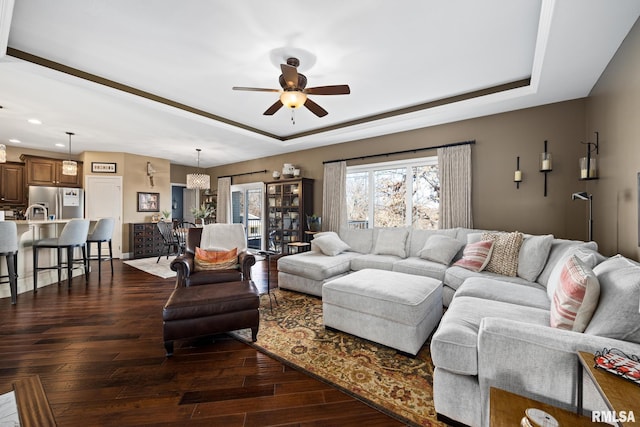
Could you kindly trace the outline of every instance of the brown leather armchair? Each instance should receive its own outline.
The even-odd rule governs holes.
[[[201,247],[203,228],[190,228],[187,235],[185,251],[183,255],[177,257],[172,261],[170,266],[172,270],[177,272],[177,278],[176,287],[185,287],[216,283],[237,281],[244,280],[251,280],[251,268],[256,262],[254,255],[250,253],[246,250],[246,236],[244,239],[244,247],[237,245],[238,241],[232,243],[234,247],[238,247],[238,269],[233,269],[215,270],[195,271],[194,267],[195,247]],[[211,224],[204,227],[228,226],[230,224]],[[240,223],[236,225],[241,227]],[[233,249],[229,247],[225,249]]]

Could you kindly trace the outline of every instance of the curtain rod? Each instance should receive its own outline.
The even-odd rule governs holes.
[[[468,141],[454,143],[446,144],[436,146],[419,148],[393,152],[377,154],[355,157],[325,161],[323,161],[323,165],[324,164],[339,162],[343,161],[360,160],[370,158],[402,154],[411,153],[415,153],[419,151],[429,150],[465,145],[472,145],[476,143],[475,139]]]
[[[265,168],[265,170],[254,171],[250,172],[241,173],[230,175],[225,175],[218,177],[221,178],[229,177],[231,178],[239,176],[256,174],[257,173],[266,173],[268,172]]]

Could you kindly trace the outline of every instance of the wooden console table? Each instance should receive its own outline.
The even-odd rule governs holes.
[[[508,427],[519,426],[522,419],[525,415],[525,410],[529,408],[537,408],[553,416],[558,422],[560,426],[610,426],[609,424],[603,423],[592,423],[590,418],[528,398],[496,388],[491,387],[490,392],[490,427]]]
[[[578,392],[578,413],[582,413],[583,399],[583,372],[586,371],[606,404],[609,410],[619,413],[623,411],[628,414],[631,410],[639,419],[635,421],[640,421],[640,387],[627,380],[620,378],[615,375],[595,367],[594,354],[586,352],[578,352],[578,358],[580,363],[578,367],[578,378],[577,382]],[[619,423],[619,425],[625,426],[638,425],[635,423],[628,423]]]

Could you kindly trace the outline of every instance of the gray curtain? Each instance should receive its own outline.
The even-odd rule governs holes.
[[[332,231],[339,232],[341,226],[346,225],[347,218],[346,209],[346,161],[334,162],[325,164],[324,168],[323,187],[322,231]]]
[[[472,183],[471,145],[465,145],[441,148],[437,149],[441,188],[440,199],[440,209],[439,228],[449,228],[460,227],[473,228],[473,223],[471,199]]]
[[[221,178],[218,178],[217,208],[216,223],[231,223],[231,193],[230,189],[231,183],[231,177],[225,177]]]

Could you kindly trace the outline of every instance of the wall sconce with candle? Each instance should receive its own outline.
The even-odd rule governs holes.
[[[596,158],[592,157],[592,153],[599,154],[599,133],[595,131],[596,137],[596,143],[586,142],[587,143],[581,142],[581,143],[586,145],[586,156],[579,159],[580,175],[580,180],[589,180],[598,179],[597,167],[596,162]]]
[[[521,170],[520,169],[520,158],[521,157],[517,156],[516,165],[516,169],[514,175],[514,181],[516,184],[517,189],[519,189],[519,186],[522,181],[522,179],[523,175]]]
[[[546,139],[544,142],[544,151],[541,155],[540,172],[544,173],[544,196],[547,197],[547,174],[552,171],[552,156],[550,152],[548,152],[548,142]]]

